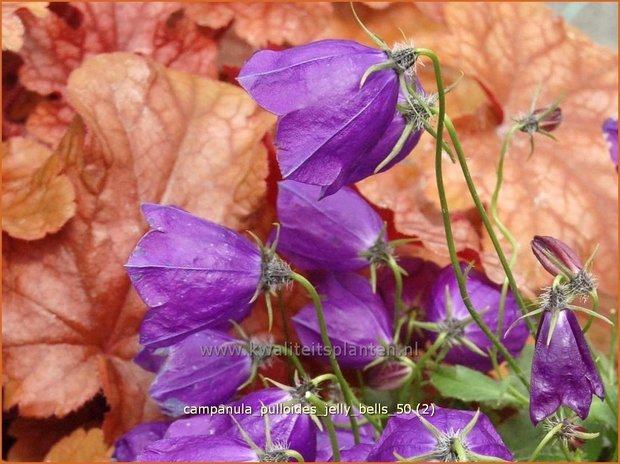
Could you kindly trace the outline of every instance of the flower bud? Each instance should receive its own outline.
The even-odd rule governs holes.
[[[535,236],[531,243],[532,250],[537,259],[548,272],[553,275],[564,274],[568,271],[575,276],[584,266],[573,250],[563,242],[550,236]]]
[[[537,109],[533,112],[533,115],[538,118],[538,128],[548,132],[552,132],[559,127],[563,119],[561,108],[557,107],[552,110],[552,111],[545,114],[548,110],[547,108],[543,108]]]

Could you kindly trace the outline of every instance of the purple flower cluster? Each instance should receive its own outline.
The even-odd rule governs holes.
[[[352,408],[351,392],[339,368],[356,369],[375,390],[407,390],[414,378],[424,375],[407,351],[413,341],[428,345],[435,360],[486,372],[503,361],[487,332],[496,333],[507,357],[520,355],[529,333],[513,294],[488,280],[485,275],[462,264],[465,281],[450,267],[443,268],[415,257],[397,261],[396,250],[401,241],[390,241],[380,215],[349,185],[392,166],[406,157],[418,142],[435,99],[424,92],[413,71],[418,54],[409,46],[375,49],[349,41],[327,40],[278,52],[257,51],[244,66],[237,80],[260,105],[279,116],[276,137],[279,166],[285,179],[278,186],[277,210],[279,222],[267,245],[173,206],[145,204],[142,209],[150,228],[129,257],[126,268],[135,289],[149,308],[139,332],[142,349],[135,362],[156,374],[150,392],[160,409],[174,421],[138,425],[116,443],[115,457],[119,460],[160,461],[251,461],[272,462],[329,460],[358,461],[430,460],[441,461],[512,460],[512,456],[484,413],[437,407],[431,416],[416,413],[393,416],[384,424],[379,416],[357,423],[365,413],[357,401],[351,416],[329,412],[323,420],[314,408],[334,404]],[[530,412],[534,424],[552,415],[563,403],[584,419],[593,394],[603,397],[603,387],[574,314],[571,300],[594,293],[596,282],[569,247],[550,237],[536,237],[532,251],[549,272],[559,277],[542,296],[541,317],[532,369]],[[264,388],[241,397],[239,391],[254,381],[258,370],[275,354],[296,357],[267,337],[248,337],[239,326],[260,294],[265,296],[270,310],[270,295],[295,282],[307,282],[280,255],[297,268],[311,272],[318,288],[308,287],[313,301],[291,318],[297,337],[313,358],[330,362],[333,372],[310,379],[298,361],[292,387],[270,381],[279,388]],[[560,109],[533,112],[530,121],[522,121],[524,132],[551,132],[561,121]],[[338,380],[340,389],[327,404],[319,391],[321,382]],[[469,310],[460,294],[464,285],[469,297]],[[229,334],[232,324],[239,336]]]

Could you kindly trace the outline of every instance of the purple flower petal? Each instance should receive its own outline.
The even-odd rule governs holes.
[[[392,70],[372,74],[362,88],[338,95],[311,106],[288,113],[278,120],[275,143],[278,148],[278,161],[284,178],[322,186],[330,186],[357,161],[368,153],[379,141],[394,117],[398,93],[398,75]]]
[[[359,255],[374,245],[382,231],[382,221],[379,215],[366,203],[364,199],[350,188],[344,188],[335,194],[319,201],[320,187],[291,181],[279,182],[279,192],[277,202],[278,215],[281,224],[280,239],[277,249],[296,265],[306,270],[354,271],[369,265],[368,261]]]
[[[460,295],[458,284],[452,267],[448,266],[442,270],[434,285],[429,298],[427,319],[431,322],[441,323],[447,320],[446,286],[448,288],[449,298],[452,305],[452,318],[458,321],[468,319],[470,315]],[[498,313],[501,294],[501,287],[491,282],[484,274],[471,269],[467,281],[467,290],[473,306],[481,315],[482,319],[493,332],[497,332],[498,322]],[[463,346],[453,346],[449,351],[444,360],[449,363],[462,365],[482,371],[492,370],[492,363],[489,357],[484,357]],[[525,322],[521,320],[506,337],[502,336],[501,341],[514,357],[520,353],[528,337],[528,331]],[[463,336],[467,338],[484,352],[488,352],[492,344],[478,326],[473,322],[465,326]],[[505,303],[502,333],[520,316],[519,308],[511,292],[508,292]],[[429,332],[428,336],[434,341],[437,337],[437,333]]]
[[[135,461],[137,457],[147,445],[161,439],[164,435],[171,424],[170,422],[148,422],[136,426],[116,441],[113,457],[114,461],[128,462]]]
[[[251,449],[248,444],[237,438],[217,435],[208,437],[201,436],[176,437],[159,440],[146,447],[138,457],[138,461],[153,462],[258,462],[259,460],[256,452]]]
[[[273,113],[280,115],[317,103],[331,96],[358,90],[361,77],[369,66],[388,60],[385,52],[346,40],[323,40],[281,51],[262,50],[254,53],[241,70],[237,79],[243,88],[263,107]]]
[[[231,319],[239,321],[249,312],[251,299],[261,279],[261,254],[257,247],[234,231],[194,216],[177,207],[145,204],[142,209],[151,229],[138,243],[128,260],[126,268],[134,286],[149,308],[140,330],[140,340],[143,345],[166,346],[188,334],[209,327],[216,327]]]
[[[330,274],[323,279],[317,287],[322,299],[328,334],[334,348],[334,353],[342,367],[361,368],[376,358],[384,351],[380,342],[389,343],[391,339],[389,318],[386,309],[378,295],[374,294],[367,279],[359,275],[351,273]],[[322,347],[318,321],[313,305],[306,305],[293,318],[297,334],[304,345],[311,347]],[[351,329],[351,321],[354,321],[355,330]]]
[[[568,310],[561,310],[549,346],[546,344],[552,317],[550,312],[543,313],[538,332],[532,366],[531,381],[530,416],[535,425],[552,414],[562,405],[569,407],[583,419],[587,417],[590,407],[593,393],[603,399],[605,393],[603,384],[594,364],[587,344],[574,314]]]
[[[285,444],[287,448],[299,452],[306,461],[313,461],[316,456],[316,427],[309,415],[303,414],[272,412],[273,409],[268,412],[272,443]],[[274,408],[292,400],[290,393],[276,388],[269,388],[250,393],[243,398],[231,404],[235,406],[247,406],[252,409],[252,414],[240,414],[235,417],[243,429],[259,447],[264,448],[266,444],[265,421],[261,411],[261,407]],[[230,429],[230,435],[240,437],[239,430],[235,427]]]
[[[170,426],[163,437],[168,438],[187,436],[203,436],[220,435],[232,428],[234,424],[228,415],[224,414],[218,414],[210,415],[207,414],[203,415],[198,415],[176,420]]]
[[[346,414],[337,414],[330,416],[336,427],[336,434],[340,451],[354,447],[355,443],[354,435],[350,429],[337,427],[341,425],[348,428],[349,418]],[[331,461],[333,454],[328,432],[324,430],[317,433],[317,447],[316,462],[322,462]],[[360,444],[374,444],[374,429],[371,424],[366,423],[359,426]],[[356,418],[361,419],[362,415],[356,411]]]
[[[224,333],[212,330],[206,330],[193,334],[170,347],[159,349],[168,355],[150,388],[151,395],[165,413],[175,417],[185,414],[184,406],[216,405],[230,400],[240,386],[250,378],[252,367],[252,358],[249,352],[244,350],[239,341]]]
[[[426,428],[415,414],[409,414],[392,417],[388,422],[386,428],[368,456],[368,461],[392,462],[396,460],[394,452],[406,458],[433,452],[438,449],[438,441]],[[462,439],[465,449],[481,455],[495,457],[505,460],[512,460],[512,456],[495,430],[487,416],[481,413],[475,425],[466,437]],[[427,415],[423,417],[442,433],[449,437],[455,437],[471,421],[476,412],[471,411],[464,411],[435,407],[434,415]],[[442,460],[438,454],[437,459]]]
[[[341,450],[340,455],[340,462],[365,462],[373,446],[372,444],[362,443],[359,444],[346,449]]]
[[[604,123],[602,128],[604,135],[609,147],[611,159],[617,170],[618,166],[618,119],[608,118]]]

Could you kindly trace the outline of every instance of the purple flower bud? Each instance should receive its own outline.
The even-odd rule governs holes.
[[[387,391],[394,390],[400,387],[406,379],[410,376],[412,369],[410,366],[397,361],[387,360],[380,364],[369,369],[368,368],[367,374],[366,385],[369,387],[379,391]]]
[[[257,452],[241,439],[228,436],[214,435],[216,436],[191,436],[166,438],[155,442],[146,447],[138,457],[137,461],[146,462],[258,462],[259,458]]]
[[[564,266],[567,270],[573,274],[579,273],[582,269],[583,265],[573,250],[565,243],[551,236],[535,236],[531,243],[532,251],[537,259],[545,269],[552,275],[557,275],[562,273],[562,269],[558,265]]]
[[[618,166],[618,119],[608,118],[604,123],[602,128],[604,135],[609,147],[611,159],[617,170]]]
[[[438,324],[442,332],[447,334],[446,342],[452,345],[444,360],[449,363],[462,365],[485,372],[492,369],[491,358],[475,352],[472,348],[487,354],[493,345],[479,327],[471,321],[470,315],[461,297],[457,280],[452,267],[448,266],[441,271],[432,288],[428,305],[427,320]],[[472,304],[483,320],[493,332],[497,332],[501,287],[493,283],[482,273],[470,270],[467,280],[467,290]],[[507,336],[502,336],[501,341],[513,356],[518,355],[524,347],[528,334],[526,323],[522,321],[514,326]],[[520,316],[519,308],[511,292],[508,292],[505,302],[502,333]],[[434,341],[439,334],[431,331],[428,336]],[[465,271],[465,265],[460,266]]]
[[[166,358],[150,389],[151,395],[165,413],[176,418],[186,413],[183,408],[187,406],[215,405],[229,401],[240,386],[244,384],[251,376],[253,359],[251,353],[243,347],[243,342],[233,338],[224,333],[212,330],[206,330],[193,334],[169,347],[158,349]]]
[[[248,314],[253,296],[269,283],[263,275],[263,257],[258,247],[234,231],[195,216],[177,207],[146,204],[141,208],[151,228],[137,244],[126,265],[129,276],[136,290],[150,309],[145,316],[140,332],[141,344],[156,347],[169,345],[191,333],[207,328],[218,328],[231,319],[238,321]]]
[[[334,354],[342,367],[361,368],[381,356],[384,349],[381,344],[389,344],[391,339],[388,313],[380,297],[373,293],[368,280],[358,274],[344,273],[340,274],[329,274],[316,286],[321,295],[328,335],[334,347]],[[319,326],[314,306],[310,304],[301,309],[293,318],[295,328],[300,340],[305,346],[315,348],[327,363],[327,353],[322,345]],[[355,330],[351,329],[351,321],[354,321]]]
[[[344,188],[334,195],[319,201],[320,187],[289,181],[279,182],[279,192],[277,202],[278,215],[281,225],[278,248],[280,252],[298,266],[306,270],[354,271],[368,266],[369,260],[361,255],[374,247],[383,234],[382,221],[378,214],[355,192],[349,188]]]
[[[265,50],[255,53],[241,70],[238,81],[261,106],[279,116],[276,138],[280,168],[284,178],[326,187],[324,194],[333,194],[343,185],[352,183],[371,174],[378,164],[389,155],[402,132],[398,126],[404,127],[404,119],[396,110],[399,91],[399,74],[408,71],[415,62],[416,56],[412,48],[404,48],[390,52],[374,49],[351,41],[337,40],[325,40],[277,52]],[[417,130],[409,136],[401,153],[407,154],[419,138],[421,131]],[[373,66],[376,72],[366,73]],[[388,65],[379,70],[376,65]]]
[[[170,422],[147,422],[136,426],[116,441],[113,456],[113,460],[123,462],[128,462],[135,461],[138,456],[146,446],[162,438],[171,424]]]
[[[370,462],[392,462],[397,460],[395,453],[404,458],[417,458],[421,461],[462,461],[464,456],[470,461],[480,461],[480,457],[497,458],[504,460],[512,460],[512,456],[486,415],[469,411],[446,409],[435,406],[434,414],[422,415],[410,414],[393,416],[388,422],[383,434],[374,446],[367,459]]]
[[[541,129],[547,132],[552,132],[560,126],[563,119],[562,114],[561,108],[557,107],[549,112],[549,108],[541,108],[534,110],[533,115],[537,118],[538,124],[538,129]]]
[[[316,427],[310,416],[303,412],[303,407],[308,406],[304,402],[304,385],[299,388],[299,394],[295,394],[276,388],[265,389],[254,392],[231,404],[233,406],[250,408],[253,414],[234,414],[235,418],[243,429],[259,447],[264,448],[266,444],[265,424],[264,415],[261,411],[266,412],[269,418],[271,440],[275,444],[286,445],[287,449],[296,451],[302,455],[306,461],[313,461],[316,456]],[[234,427],[229,432],[231,436],[241,437],[238,428]],[[300,409],[291,411],[287,407]]]
[[[604,387],[591,356],[589,349],[575,315],[570,310],[561,310],[556,313],[557,321],[549,345],[547,345],[547,339],[555,312],[544,311],[538,330],[531,373],[530,417],[534,425],[552,414],[563,404],[577,413],[581,419],[585,419],[589,411],[593,394],[604,398]]]

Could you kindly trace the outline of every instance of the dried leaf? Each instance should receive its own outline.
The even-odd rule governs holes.
[[[613,167],[609,165],[605,145],[600,136],[600,127],[604,118],[617,113],[617,55],[595,45],[581,33],[566,25],[549,10],[541,4],[481,4],[445,4],[444,13],[449,33],[440,38],[440,58],[448,66],[462,70],[470,80],[467,85],[457,87],[448,106],[448,113],[453,114],[470,167],[483,200],[488,204],[496,178],[495,170],[503,137],[515,118],[528,110],[537,85],[542,82],[543,89],[539,107],[547,105],[566,92],[567,97],[562,103],[564,118],[562,125],[554,134],[559,142],[537,136],[535,155],[528,161],[529,141],[525,134],[518,135],[512,145],[506,162],[504,186],[500,198],[499,214],[520,243],[520,253],[516,271],[524,288],[534,291],[549,283],[548,277],[529,252],[529,242],[534,234],[553,235],[567,242],[582,256],[587,257],[597,243],[602,246],[593,271],[600,277],[602,289],[612,295],[616,295],[617,215],[617,178]],[[407,162],[362,185],[362,190],[375,202],[394,208],[397,227],[403,233],[419,233],[411,224],[420,213],[419,204],[439,207],[433,176],[433,145],[422,141]],[[462,203],[468,195],[458,167],[446,161],[444,168],[449,197],[454,210],[468,211],[472,203]],[[491,261],[492,251],[488,238],[482,237],[480,249],[489,275],[499,281],[504,277]],[[419,198],[420,185],[425,186],[425,201]],[[409,183],[397,182],[406,178]]]
[[[23,44],[24,27],[20,18],[16,15],[16,11],[21,8],[28,9],[34,16],[43,17],[49,13],[47,9],[48,2],[2,2],[2,49],[16,52],[20,50]]]
[[[81,428],[76,430],[68,436],[63,438],[56,443],[45,457],[45,461],[50,462],[107,462],[110,458],[112,450],[105,442],[102,429],[94,428],[87,431]]]
[[[59,156],[37,141],[20,137],[14,137],[3,144],[2,199],[3,215],[1,228],[13,237],[28,240],[42,239],[46,234],[57,232],[75,213],[75,191],[68,177],[62,173],[63,167]]]
[[[305,3],[227,3],[189,4],[185,7],[187,15],[193,19],[198,24],[216,29],[224,27],[231,23],[237,35],[245,40],[251,45],[257,47],[263,47],[269,44],[282,45],[286,43],[296,45],[308,42],[316,38],[328,23],[332,10],[332,4],[319,2]]]
[[[136,334],[146,308],[132,289],[122,265],[146,226],[138,209],[141,201],[176,204],[194,213],[239,229],[253,220],[252,213],[265,194],[267,168],[266,151],[260,140],[273,123],[273,117],[261,111],[240,88],[161,67],[151,60],[122,52],[92,57],[70,76],[67,93],[69,100],[83,118],[90,135],[85,139],[78,119],[61,145],[67,172],[77,191],[77,215],[60,233],[29,244],[12,240],[4,240],[4,326],[5,407],[19,406],[21,415],[36,417],[67,415],[103,388],[111,408],[103,427],[109,441],[139,422],[152,418],[155,410],[144,394],[151,378],[131,361],[138,348]]]

